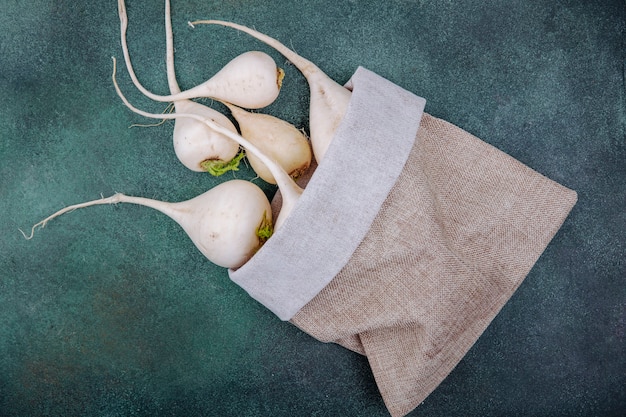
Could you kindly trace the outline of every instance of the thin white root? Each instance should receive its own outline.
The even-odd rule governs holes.
[[[162,120],[156,123],[148,124],[133,123],[128,128],[139,127],[145,128],[150,127],[157,127],[162,125],[170,119],[164,118]],[[163,112],[163,114],[171,114],[174,110],[174,103],[169,103],[168,105]]]
[[[233,22],[217,20],[196,20],[188,24],[193,28],[199,24],[226,26],[247,34],[271,47],[280,53],[286,58],[308,79],[316,74],[323,73],[314,63],[300,55],[276,39],[258,31],[253,28],[238,24]]]
[[[117,193],[112,196],[106,198],[102,197],[101,199],[91,201],[77,204],[66,207],[49,216],[43,220],[32,226],[30,235],[28,237],[25,232],[20,229],[18,229],[22,234],[27,241],[33,238],[36,228],[44,228],[48,222],[57,217],[66,213],[68,213],[77,209],[95,205],[110,204],[116,204],[122,201],[126,196],[120,193]]]

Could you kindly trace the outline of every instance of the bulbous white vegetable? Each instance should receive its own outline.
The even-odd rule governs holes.
[[[157,95],[144,88],[138,80],[131,67],[126,38],[126,33],[128,21],[124,0],[118,0],[118,10],[120,21],[122,48],[131,78],[136,86],[144,95],[153,100],[164,102],[196,98],[211,98],[232,103],[241,107],[253,109],[262,108],[274,102],[280,91],[284,75],[284,71],[276,66],[275,62],[268,54],[258,51],[252,51],[241,54],[233,59],[210,79],[188,90],[167,95]],[[166,11],[169,17],[169,1],[166,5]]]
[[[173,136],[174,149],[177,157],[188,169],[198,172],[208,172],[214,175],[221,175],[229,164],[235,157],[239,150],[239,146],[236,142],[225,136],[216,132],[198,120],[187,118],[180,118],[175,120]],[[223,114],[213,109],[190,100],[175,101],[176,113],[193,113],[211,120],[236,133],[236,128],[230,120]]]
[[[279,165],[293,178],[297,178],[309,168],[312,156],[310,144],[303,132],[290,123],[271,115],[251,112],[229,104],[225,103],[238,123],[242,136],[255,145],[268,157],[272,159]],[[269,168],[254,153],[248,152],[247,157],[252,167],[259,177],[271,184],[277,183]]]
[[[168,101],[181,99],[202,98],[212,98],[220,101],[232,103],[244,108],[255,109],[264,107],[275,101],[280,91],[284,74],[283,70],[277,67],[274,60],[266,53],[258,51],[250,51],[241,54],[231,60],[217,73],[205,82],[183,92],[166,96],[153,95],[151,98],[157,101]]]
[[[231,27],[250,35],[275,49],[293,63],[304,76],[309,84],[310,94],[310,140],[316,160],[319,164],[324,156],[339,124],[345,115],[351,96],[351,92],[333,80],[312,62],[299,55],[275,39],[248,27],[230,22],[215,20],[202,20],[189,23],[192,27],[196,24],[216,24]]]
[[[250,259],[262,245],[271,232],[271,206],[264,192],[257,186],[249,181],[239,180],[231,180],[220,184],[208,191],[190,200],[178,203],[172,203],[167,206],[153,206],[175,220],[185,231],[203,255],[217,265],[229,268],[238,268]]]
[[[129,196],[119,193],[110,197],[65,207],[32,227],[31,234],[27,239],[31,239],[37,227],[44,227],[52,219],[75,209],[104,204],[129,203],[141,205],[155,209],[170,217],[180,225],[203,255],[210,261],[220,266],[234,269],[239,267],[254,255],[271,234],[272,230],[271,206],[263,191],[253,183],[242,180],[229,180],[192,199],[182,202],[172,203],[140,197]]]
[[[201,122],[193,119],[178,119],[174,121],[173,142],[174,150],[181,163],[189,169],[198,172],[206,171],[214,175],[220,175],[229,170],[237,167],[238,159],[234,159],[239,150],[239,145],[227,137],[214,131]],[[173,102],[175,111],[179,113],[195,113],[213,121],[236,133],[236,128],[226,116],[214,109],[192,101],[188,99],[180,99]],[[170,0],[165,0],[166,63],[168,86],[172,94],[180,93],[180,88],[176,79],[174,63],[174,54],[173,35],[171,23]],[[145,94],[152,94],[140,84],[135,75],[128,50],[126,39],[127,18],[124,0],[118,0],[118,8],[121,25],[121,40],[127,69],[136,87]]]

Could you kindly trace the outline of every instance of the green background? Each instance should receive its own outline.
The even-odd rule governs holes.
[[[19,232],[64,206],[120,192],[171,201],[189,199],[223,180],[188,171],[173,156],[170,123],[154,128],[128,127],[134,123],[151,123],[124,108],[111,85],[112,56],[121,57],[117,11],[115,1],[3,0],[0,16],[0,219],[0,416],[387,416],[365,358],[334,345],[320,343],[287,323],[282,322],[229,281],[226,271],[208,263],[174,222],[150,209],[129,205],[93,207],[57,218],[27,242]],[[305,2],[172,0],[178,76],[183,89],[201,83],[239,53],[255,48],[269,52],[288,73],[280,98],[266,110],[303,128],[307,122],[308,87],[299,73],[280,56],[246,36],[224,28],[186,26],[188,19],[219,18],[249,25],[275,37],[313,61],[342,84],[360,64],[427,99],[426,111],[460,126],[540,172],[580,193],[578,204],[524,283],[457,368],[415,412],[413,416],[610,416],[626,409],[626,189],[624,57],[625,4],[621,1],[545,0],[383,1],[309,0]],[[139,79],[151,90],[165,94],[163,7],[162,1],[128,0],[129,43]],[[133,89],[123,68],[118,77],[131,102],[144,109],[161,113],[166,105],[145,99]],[[225,177],[252,178],[250,170],[244,169]],[[257,181],[271,195],[275,190]],[[372,161],[373,170],[385,160]]]

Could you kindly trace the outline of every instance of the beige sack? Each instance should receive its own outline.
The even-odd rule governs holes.
[[[351,106],[331,149],[309,182],[304,195],[310,194],[311,200],[321,199],[319,206],[309,207],[309,201],[297,207],[292,227],[279,230],[249,263],[231,274],[231,278],[278,315],[319,340],[336,343],[367,356],[381,394],[392,417],[404,416],[420,404],[455,367],[530,271],[576,202],[576,193],[556,183],[454,125],[422,112],[424,101],[360,67],[348,86],[354,90]],[[381,163],[382,187],[350,158],[361,149],[347,149],[353,141],[359,144],[354,148],[376,148],[372,153],[398,146],[405,157],[392,160],[398,170],[384,166],[384,160],[369,161],[371,170]],[[378,119],[381,107],[404,105],[398,116],[395,110]],[[335,191],[336,183],[357,184],[352,196],[348,188]],[[333,172],[333,164],[350,168],[344,174]],[[372,215],[368,214],[368,201],[376,206]],[[363,211],[364,220],[353,220]],[[333,223],[326,232],[324,222]],[[380,122],[386,127],[377,131]],[[390,131],[391,136],[379,137]]]

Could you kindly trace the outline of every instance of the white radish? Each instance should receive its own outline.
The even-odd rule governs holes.
[[[226,136],[216,132],[198,120],[186,118],[175,119],[173,134],[173,145],[176,156],[183,165],[189,169],[198,172],[208,172],[216,177],[230,170],[237,170],[238,163],[241,158],[237,156],[239,149],[239,144]],[[206,119],[210,119],[235,133],[237,132],[235,127],[228,117],[211,108],[189,100],[179,100],[174,102],[176,113],[191,113],[196,114]]]
[[[210,119],[206,119],[197,114],[155,114],[146,112],[138,109],[129,103],[121,91],[116,81],[116,61],[113,57],[113,69],[112,80],[117,93],[127,107],[134,112],[149,118],[162,119],[191,118],[203,122],[212,129],[230,138],[246,149],[250,153],[258,157],[268,168],[271,172],[281,192],[283,203],[279,214],[274,224],[274,230],[278,230],[282,225],[293,209],[303,191],[279,164],[274,160],[265,155],[258,147],[238,134],[233,132]]]
[[[240,158],[235,158],[239,150],[239,145],[227,137],[208,128],[204,123],[191,119],[181,119],[174,122],[173,145],[175,153],[180,162],[189,169],[198,172],[208,172],[215,176],[220,175],[229,170],[236,170]],[[173,101],[174,111],[182,113],[197,113],[218,123],[235,132],[237,131],[230,119],[216,110],[187,99]],[[170,91],[173,95],[180,92],[174,69],[174,55],[173,36],[171,24],[170,1],[166,0],[165,7],[166,55],[167,78]],[[118,0],[118,8],[121,25],[121,40],[127,68],[132,77],[135,84],[140,90],[146,90],[135,77],[128,50],[126,39],[127,17],[124,0]]]
[[[124,0],[118,0],[118,9],[120,20],[122,46],[130,77],[135,85],[144,95],[153,100],[163,102],[197,98],[211,98],[221,101],[225,101],[245,108],[256,109],[264,107],[274,102],[280,92],[284,71],[276,66],[275,62],[268,54],[258,51],[251,51],[242,54],[232,60],[218,72],[208,80],[188,90],[167,95],[157,95],[144,88],[138,80],[131,65],[126,39],[128,20]]]
[[[293,125],[281,119],[268,114],[250,112],[228,103],[224,103],[230,110],[233,116],[239,125],[241,136],[257,146],[265,155],[276,161],[292,178],[296,179],[308,169],[311,163],[312,154],[310,144],[304,133]],[[271,184],[277,184],[270,169],[253,153],[248,152],[247,157],[250,164],[259,177]]]
[[[263,191],[252,182],[241,180],[231,180],[222,183],[200,195],[187,201],[172,203],[140,197],[130,196],[119,193],[109,197],[65,207],[33,226],[30,236],[23,235],[28,239],[32,238],[37,227],[44,227],[51,220],[63,214],[79,208],[104,204],[129,203],[136,204],[156,209],[176,221],[184,230],[199,250],[209,261],[223,267],[236,269],[249,260],[272,233],[271,206]]]
[[[216,176],[222,174],[231,169],[236,169],[239,158],[235,158],[239,150],[238,143],[208,128],[205,124],[193,119],[176,119],[174,126],[173,138],[174,150],[179,160],[188,168],[194,171],[206,171]],[[171,94],[181,93],[175,74],[173,35],[171,21],[170,0],[165,0],[165,9],[166,53],[166,65],[168,84]],[[236,128],[226,116],[214,109],[192,101],[188,99],[181,99],[173,102],[175,107],[175,111],[179,113],[194,113],[213,120],[236,133]],[[127,68],[131,69],[130,60],[126,60]]]
[[[192,27],[197,24],[215,24],[230,27],[246,33],[275,49],[293,63],[304,76],[309,84],[310,94],[310,139],[316,160],[319,164],[324,156],[338,126],[345,115],[351,96],[351,92],[333,80],[312,62],[304,58],[275,39],[248,27],[231,22],[216,20],[200,20],[189,23]]]

